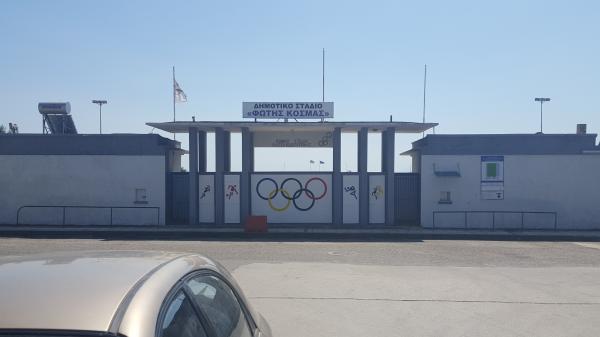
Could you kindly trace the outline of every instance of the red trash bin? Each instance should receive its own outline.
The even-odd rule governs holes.
[[[267,232],[268,230],[267,220],[267,216],[261,216],[251,215],[246,218],[246,220],[244,226],[245,232]]]

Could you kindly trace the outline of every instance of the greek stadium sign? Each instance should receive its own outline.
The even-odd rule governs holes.
[[[243,117],[246,118],[269,119],[310,119],[333,118],[334,114],[334,106],[333,102],[243,102]]]

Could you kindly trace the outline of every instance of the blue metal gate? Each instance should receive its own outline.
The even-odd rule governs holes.
[[[168,173],[167,198],[168,196],[167,205],[167,224],[172,225],[179,225],[188,224],[189,214],[189,174],[186,172]]]
[[[420,225],[420,173],[395,173],[395,220],[396,224],[405,225]]]

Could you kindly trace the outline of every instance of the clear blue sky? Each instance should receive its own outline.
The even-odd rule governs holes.
[[[533,133],[539,129],[539,106],[532,101],[535,96],[551,97],[553,101],[545,106],[544,131],[548,133],[573,133],[577,123],[588,123],[589,132],[600,132],[600,104],[594,101],[600,93],[600,2],[594,1],[384,1],[161,1],[0,1],[0,123],[17,122],[22,132],[41,132],[41,120],[36,108],[38,101],[70,101],[76,125],[81,133],[97,133],[97,108],[90,101],[99,97],[109,101],[103,112],[103,129],[107,132],[151,132],[144,122],[172,120],[171,66],[176,65],[178,79],[190,102],[178,105],[178,119],[237,120],[241,118],[241,102],[245,100],[300,101],[321,100],[321,48],[326,47],[326,99],[336,103],[336,120],[387,120],[392,113],[394,120],[417,121],[421,120],[423,63],[428,65],[428,121],[439,122],[438,133]],[[312,153],[290,160],[287,169],[306,164],[306,158],[321,155]],[[401,137],[398,152],[407,149],[414,137]],[[276,161],[277,156],[266,155],[261,162]]]

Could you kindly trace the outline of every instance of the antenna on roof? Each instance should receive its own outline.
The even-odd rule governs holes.
[[[322,52],[322,102],[325,102],[324,94],[325,92],[325,87],[324,89],[325,83],[325,50],[323,47]],[[324,122],[324,118],[321,118],[321,122]]]
[[[325,82],[325,50],[323,47],[322,52],[322,101],[325,102],[324,94],[325,90],[324,88]]]

